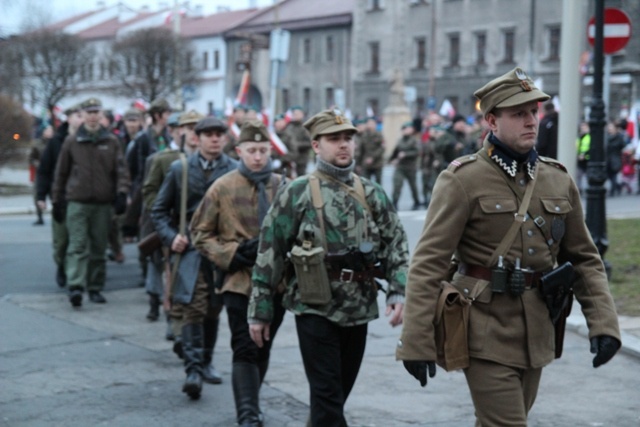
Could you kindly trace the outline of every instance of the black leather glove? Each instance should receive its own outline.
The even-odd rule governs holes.
[[[425,387],[427,383],[427,369],[431,379],[436,375],[436,367],[435,362],[429,361],[403,361],[404,366],[407,371],[419,381],[421,386]]]
[[[59,223],[63,223],[65,221],[66,215],[66,202],[56,202],[52,204],[52,216],[55,221]]]
[[[229,263],[228,272],[230,273],[234,273],[239,270],[245,267],[252,267],[256,262],[251,260],[245,257],[238,251],[236,251],[230,264]]]
[[[113,206],[114,206],[114,211],[116,215],[120,215],[124,213],[126,211],[127,205],[127,196],[125,193],[119,192],[116,196]]]
[[[259,242],[259,238],[255,238],[243,241],[238,247],[236,251],[246,258],[255,262],[256,257],[257,259],[257,254]]]
[[[593,367],[596,368],[608,362],[617,352],[621,345],[620,341],[613,337],[604,335],[591,338],[590,341],[591,346],[590,351],[592,354],[596,354],[593,360]]]

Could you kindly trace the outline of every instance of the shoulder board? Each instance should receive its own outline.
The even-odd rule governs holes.
[[[474,162],[478,159],[478,155],[476,154],[471,154],[466,156],[460,157],[452,161],[447,168],[448,171],[454,172],[465,165]]]
[[[567,172],[566,168],[562,163],[555,159],[549,157],[539,156],[539,158],[542,162],[547,163],[554,166],[559,169],[565,172]]]

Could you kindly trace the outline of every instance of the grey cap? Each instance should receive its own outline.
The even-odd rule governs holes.
[[[218,118],[210,116],[207,116],[199,121],[196,125],[194,131],[198,135],[202,132],[209,130],[219,130],[223,132],[226,132],[228,128],[226,124]]]

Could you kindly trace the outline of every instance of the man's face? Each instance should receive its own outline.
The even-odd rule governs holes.
[[[238,109],[233,112],[234,122],[240,126],[243,122],[245,118],[245,111],[242,109]]]
[[[275,130],[279,132],[284,130],[287,124],[287,123],[285,119],[279,119],[274,122],[274,126]]]
[[[171,114],[171,111],[166,110],[161,113],[159,113],[155,114],[156,120],[156,125],[163,127],[167,126],[168,121]]]
[[[67,118],[68,124],[69,122],[69,127],[74,130],[74,131],[78,129],[83,122],[84,121],[83,114],[79,111],[78,111],[71,113]]]
[[[539,119],[538,118],[538,101],[532,101],[524,104],[512,107],[502,108],[494,112],[487,114],[486,119],[490,129],[500,141],[515,151],[522,154],[529,152],[535,145],[537,139]]]
[[[366,128],[371,131],[375,131],[377,128],[377,123],[375,120],[369,119],[371,120],[367,120],[366,124]]]
[[[137,118],[130,118],[124,121],[124,123],[127,134],[132,138],[137,134],[141,127],[141,120]]]
[[[312,141],[312,147],[314,151],[322,160],[339,167],[346,167],[351,165],[354,156],[355,144],[352,131],[345,131],[329,134],[321,135]]]
[[[243,162],[248,169],[254,172],[257,172],[263,169],[270,160],[271,150],[270,142],[255,142],[249,141],[240,143],[236,148],[236,151]]]
[[[82,114],[83,120],[86,127],[90,130],[96,130],[100,125],[100,120],[102,116],[100,111],[88,111],[84,110]]]
[[[172,139],[175,143],[175,144],[179,144],[180,142],[180,137],[182,133],[180,127],[176,126],[172,126],[168,128]]]
[[[402,129],[402,134],[405,136],[409,136],[413,135],[414,131],[414,128],[411,126],[407,126],[403,128]]]
[[[180,131],[181,135],[184,135],[184,139],[185,143],[189,149],[193,151],[199,146],[200,142],[198,135],[194,131],[196,123],[191,123],[180,126]]]
[[[219,157],[226,142],[226,134],[222,131],[218,129],[214,129],[212,130],[205,130],[199,133],[200,147],[200,151],[203,156],[209,159],[215,159]]]
[[[293,110],[291,114],[292,120],[292,121],[301,122],[303,121],[305,116],[304,111],[296,109],[297,110]]]

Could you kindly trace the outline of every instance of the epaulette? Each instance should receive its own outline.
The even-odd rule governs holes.
[[[448,171],[455,172],[456,170],[469,163],[474,162],[478,159],[478,155],[476,154],[471,154],[466,156],[460,157],[452,161],[447,168]]]
[[[554,166],[559,169],[565,172],[568,172],[566,168],[562,163],[557,160],[553,158],[541,156],[539,156],[539,159],[544,162]]]

